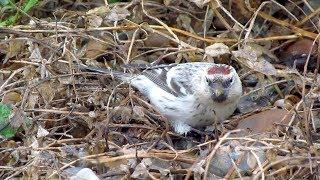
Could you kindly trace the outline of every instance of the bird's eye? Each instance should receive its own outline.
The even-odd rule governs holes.
[[[211,79],[207,78],[206,77],[206,81],[210,87],[211,85],[212,87],[213,81]]]
[[[223,87],[227,88],[228,87],[232,84],[233,80],[233,78],[230,78],[226,80],[222,83]]]

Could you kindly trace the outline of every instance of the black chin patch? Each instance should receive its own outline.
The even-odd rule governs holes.
[[[212,97],[213,101],[220,103],[224,102],[225,100],[226,102],[227,97],[227,96],[228,95],[224,94],[217,96],[213,94]]]

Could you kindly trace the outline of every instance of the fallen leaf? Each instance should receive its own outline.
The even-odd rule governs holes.
[[[244,146],[252,148],[255,148],[260,149],[258,148],[264,145],[260,144],[255,144],[249,145],[240,141],[232,140],[219,147],[210,164],[209,168],[209,172],[215,175],[221,176],[225,176],[228,172],[234,168],[237,168],[237,171],[243,174],[251,172],[257,167],[257,160],[250,151],[246,150],[242,150],[240,147]],[[266,161],[266,152],[262,150],[253,150],[253,152],[257,155],[260,162],[262,163]],[[233,162],[237,164],[233,166]]]
[[[284,99],[280,99],[275,102],[274,105],[276,107],[283,108],[281,109],[291,110],[295,105],[296,104],[302,99],[295,95],[286,95]]]
[[[3,137],[9,138],[15,135],[15,130],[10,127],[10,122],[9,118],[11,114],[12,109],[10,105],[6,105],[1,103],[0,106],[0,135],[5,136]]]
[[[123,20],[124,19],[128,16],[130,16],[131,12],[126,9],[118,6],[113,7],[110,11],[111,12],[108,12],[105,18],[106,20],[110,22]]]
[[[107,13],[109,10],[109,8],[105,6],[102,6],[98,7],[91,9],[85,13],[89,15],[94,14],[99,15],[100,14],[101,15]]]
[[[100,27],[103,21],[103,18],[99,17],[101,16],[94,15],[90,15],[87,20],[88,22],[89,27],[94,28]]]
[[[135,106],[133,107],[133,111],[134,115],[133,113],[134,116],[133,117],[137,118],[141,118],[145,116],[145,114],[143,110],[145,110],[141,107],[139,106]]]
[[[44,137],[48,135],[50,133],[48,131],[41,126],[40,125],[38,126],[37,137]]]
[[[30,92],[28,97],[27,106],[28,108],[33,109],[38,102],[39,100],[39,94],[37,92],[33,91],[31,92]]]
[[[146,40],[144,40],[144,43],[146,47],[169,47],[170,45],[170,40],[167,38],[159,34],[155,33],[150,33],[149,35],[148,33]]]
[[[22,97],[20,93],[16,92],[9,92],[5,94],[2,98],[2,103],[7,104],[13,104],[13,105],[21,101],[22,99]]]
[[[45,101],[46,104],[51,102],[53,99],[55,95],[56,87],[55,89],[53,83],[49,81],[46,81],[42,83],[38,86],[38,91],[40,92],[41,96]]]
[[[281,63],[285,64],[287,66],[292,68],[292,67],[296,68],[301,71],[305,70],[304,69],[305,64],[308,58],[309,53],[311,53],[308,65],[308,70],[312,71],[313,72],[316,67],[317,62],[316,64],[318,53],[317,54],[318,44],[313,42],[313,40],[309,39],[300,39],[286,46],[281,52]]]
[[[36,68],[32,66],[31,66],[27,68],[22,72],[24,73],[22,73],[25,79],[27,80],[31,80],[35,78],[36,78],[37,74]]]
[[[205,48],[205,54],[208,56],[214,57],[218,57],[225,54],[230,54],[230,52],[229,47],[222,43],[215,43]]]
[[[14,136],[18,130],[27,119],[22,110],[16,108],[12,108],[10,105],[2,104],[1,102],[0,107],[0,135],[4,136],[5,138],[9,138]]]
[[[108,45],[97,42],[93,40],[91,40],[86,44],[86,48],[85,46],[82,51],[86,52],[85,53],[83,58],[94,59],[101,55],[106,53],[107,51]]]
[[[193,28],[191,26],[192,19],[187,15],[183,14],[181,14],[177,17],[177,21],[176,19],[178,25],[182,27],[186,30],[190,32],[194,32]]]
[[[232,51],[232,55],[240,62],[251,69],[252,69],[266,75],[275,75],[277,72],[273,65],[267,60],[273,58],[267,55],[259,46],[259,48],[252,45],[249,46],[244,46],[243,48],[236,51]]]
[[[210,3],[210,0],[188,0],[191,2],[195,3],[199,8],[203,8],[209,1]]]
[[[232,51],[232,55],[237,58],[240,58],[251,61],[257,61],[257,53],[255,51],[251,50],[240,49],[236,51]]]
[[[91,169],[87,168],[85,168],[81,169],[78,173],[77,172],[74,176],[70,177],[70,180],[77,180],[81,179],[85,180],[83,179],[90,180],[100,180],[100,178],[98,178],[98,177]]]
[[[24,41],[16,40],[12,40],[10,41],[9,42],[9,46],[6,50],[6,55],[4,59],[1,61],[3,61],[2,63],[4,64],[11,58],[17,55],[23,50],[25,49],[23,48],[25,45]]]
[[[41,52],[40,54],[40,49],[37,47],[35,47],[31,52],[31,54],[29,58],[31,61],[36,62],[41,62],[43,58],[42,57]]]
[[[274,123],[279,123],[283,124],[288,122],[290,119],[292,115],[286,110],[280,109],[270,109],[250,116],[245,118],[240,121],[237,127],[237,129],[243,129],[247,132],[257,133],[270,132],[274,132],[275,128]]]
[[[274,97],[275,99],[276,94],[273,88],[265,88],[263,92],[257,92],[251,93],[240,98],[240,99],[237,105],[238,108],[241,113],[246,113],[262,109],[271,105],[272,105],[271,102]]]
[[[148,172],[149,166],[150,166],[152,162],[151,162],[150,158],[144,158],[141,163],[140,163],[135,167],[135,171],[131,174],[131,178],[138,179],[147,179],[149,170]]]

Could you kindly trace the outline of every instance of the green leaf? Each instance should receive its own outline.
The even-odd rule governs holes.
[[[18,13],[16,13],[16,14],[11,16],[6,20],[2,22],[0,22],[0,27],[7,26],[14,24],[20,17]]]
[[[121,2],[121,0],[108,0],[108,3],[112,4],[113,3]]]
[[[10,116],[12,111],[12,107],[9,105],[7,105],[0,103],[0,135],[5,136],[3,137],[9,138],[15,135],[15,131],[14,129],[10,127]]]
[[[38,0],[31,0],[27,1],[24,5],[22,10],[25,12],[28,12],[32,7],[33,9],[34,5],[35,7],[38,2]]]
[[[9,138],[15,136],[15,135],[18,131],[22,130],[22,125],[26,125],[24,127],[28,128],[29,125],[29,128],[32,124],[32,121],[25,116],[23,111],[20,109],[16,108],[12,108],[12,107],[13,106],[1,103],[0,104],[0,135],[6,138]]]
[[[16,13],[11,15],[6,19],[4,21],[0,21],[0,27],[2,27],[12,25],[17,22],[20,18],[21,16],[21,12],[17,11],[16,12]],[[38,1],[39,0],[28,0],[22,5],[24,6],[20,7],[17,8],[21,8],[22,11],[26,13],[32,9],[33,7],[37,5]],[[5,3],[10,4],[10,6],[15,7],[15,6],[12,1],[8,0],[0,0],[0,4]]]
[[[0,0],[0,5],[3,6],[4,6],[9,4],[9,0]]]

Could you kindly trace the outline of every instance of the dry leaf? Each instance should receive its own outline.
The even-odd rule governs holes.
[[[243,144],[239,141],[233,140],[234,141],[230,141],[219,147],[211,162],[209,167],[209,171],[214,174],[220,176],[224,176],[233,168],[237,168],[237,169],[241,174],[245,174],[247,172],[251,172],[257,165],[257,161],[256,159],[251,152],[246,150],[242,150],[241,147],[244,146],[252,148],[260,148],[258,147],[263,145],[261,144],[248,145],[247,143]],[[266,155],[265,151],[261,150],[254,150],[254,152],[258,157],[260,162],[263,163],[266,159]],[[237,163],[236,164],[236,167],[234,167],[233,162]]]
[[[87,180],[100,180],[100,179],[91,169],[87,168],[85,168],[81,169],[78,173],[77,172],[74,176],[70,177],[70,180],[80,180],[78,179],[82,180],[80,179]]]
[[[266,75],[276,75],[277,71],[273,65],[269,62],[266,60],[264,56],[262,56],[258,58],[257,62],[249,62],[251,65],[251,67],[255,67],[256,68],[252,68],[255,70]]]
[[[91,9],[90,10],[86,12],[86,14],[91,15],[92,14],[97,15],[102,14],[100,15],[105,14],[109,11],[109,8],[105,6],[101,6],[99,7],[98,7]]]
[[[23,110],[17,108],[13,108],[12,113],[10,116],[10,125],[14,128],[18,128],[22,126],[25,121],[26,117],[24,113],[24,111],[21,111]]]
[[[134,106],[133,109],[134,117],[141,118],[145,116],[145,114],[143,110],[145,108],[143,108],[139,106]]]
[[[203,8],[209,1],[210,3],[210,0],[188,0],[191,2],[195,3],[199,8]]]
[[[50,81],[46,81],[42,83],[38,86],[38,91],[40,92],[41,96],[45,101],[46,104],[51,102],[53,99],[55,95],[56,87],[53,87],[53,83],[50,82]]]
[[[20,93],[16,92],[9,92],[5,94],[2,98],[2,103],[9,104],[15,104],[21,101],[22,97]]]
[[[205,48],[205,54],[208,56],[214,57],[218,57],[225,54],[230,54],[230,52],[229,47],[222,43],[215,43]]]
[[[69,85],[73,83],[73,77],[72,76],[68,76],[66,77],[59,77],[58,80],[61,84],[65,85]]]
[[[202,174],[205,172],[205,169],[203,168],[205,164],[205,160],[201,160],[201,161],[197,163],[193,166],[192,165],[192,170],[194,174],[197,178],[197,179],[201,179]]]
[[[317,53],[318,47],[318,43],[314,43],[314,40],[308,39],[300,39],[286,46],[281,53],[280,56],[281,63],[282,63],[291,68],[293,67],[299,69],[297,70],[303,71],[310,52],[310,57],[308,63],[308,68],[312,73],[316,67],[317,62],[318,51]]]
[[[36,68],[33,66],[29,66],[31,67],[26,68],[22,73],[25,79],[27,80],[31,80],[35,78],[36,78],[37,74]]]
[[[101,55],[106,53],[108,46],[109,45],[103,44],[93,40],[89,40],[89,42],[85,45],[87,46],[83,48],[83,50],[85,53],[84,57],[82,58],[94,59]]]
[[[246,46],[246,48],[237,50],[238,51],[232,51],[232,55],[239,61],[243,64],[252,69],[266,75],[275,75],[277,72],[273,65],[269,62],[267,60],[265,55],[259,50],[254,49],[249,46]]]
[[[275,128],[274,123],[279,123],[283,124],[287,122],[291,117],[291,116],[287,110],[279,109],[270,109],[250,116],[240,121],[237,127],[237,129],[242,129],[246,130],[246,132],[258,133],[269,132],[274,132]],[[280,121],[283,120],[285,121]]]
[[[249,61],[257,61],[257,53],[255,51],[251,50],[240,49],[236,51],[232,51],[232,55],[237,58],[241,58],[246,60]]]
[[[48,131],[41,126],[39,124],[37,134],[38,139],[40,137],[44,137],[48,135],[50,133]]]
[[[145,41],[144,39],[144,43],[146,47],[170,47],[170,40],[167,38],[159,34],[155,33],[149,33],[146,39]]]
[[[183,14],[181,14],[177,17],[177,21],[176,19],[178,25],[183,27],[185,29],[190,32],[194,32],[193,28],[191,26],[192,19],[187,15]]]
[[[117,6],[116,6],[109,11],[111,12],[108,12],[105,18],[106,20],[111,22],[114,21],[119,21],[125,19],[128,15],[129,17],[131,13],[127,9]]]
[[[31,61],[36,62],[41,62],[43,58],[42,57],[42,56],[38,47],[35,47],[31,52],[31,54],[29,58]]]
[[[253,51],[257,54],[258,57],[263,55],[264,54],[271,58],[272,59],[277,60],[277,58],[270,50],[266,49],[266,47],[256,44],[252,43],[247,43],[247,44],[243,46],[243,48],[244,50]]]
[[[17,41],[13,40],[12,40],[9,42],[9,46],[6,50],[6,55],[2,63],[4,64],[11,58],[17,55],[23,50],[25,49],[23,48],[25,44],[24,41],[16,40]]]
[[[101,16],[94,15],[90,15],[87,20],[88,22],[89,27],[94,28],[100,27],[103,21],[103,18],[99,17]]]
[[[135,167],[135,171],[131,174],[131,178],[146,179],[147,179],[148,175],[148,171],[149,167],[151,164],[151,160],[148,158],[144,158],[141,163],[140,163]]]
[[[33,91],[30,93],[29,94],[27,103],[27,107],[30,109],[33,109],[38,102],[39,98],[39,94],[37,92]]]
[[[291,110],[295,105],[296,104],[302,99],[295,95],[286,95],[284,99],[280,99],[275,102],[274,105],[276,107],[283,108],[281,109]]]

